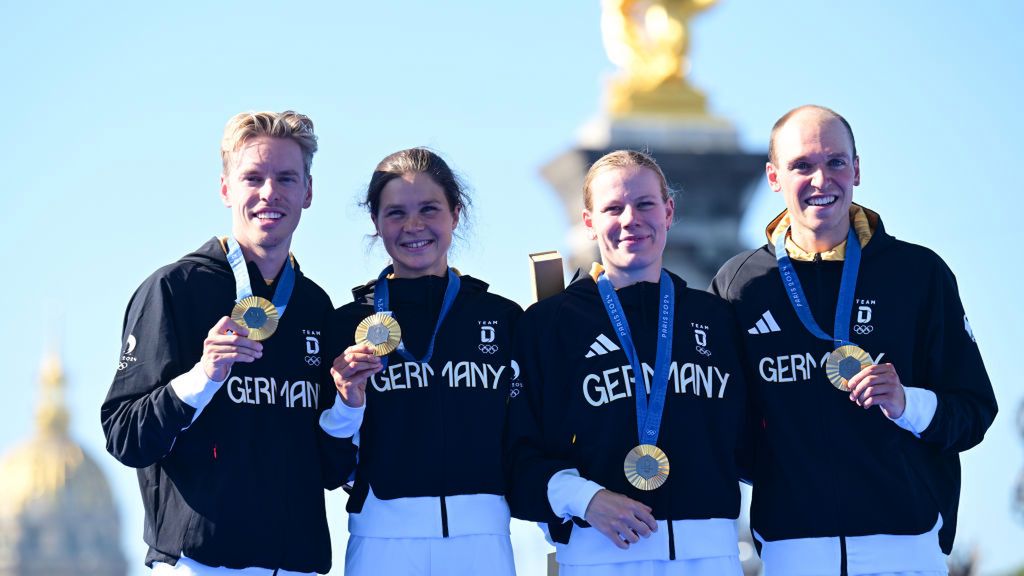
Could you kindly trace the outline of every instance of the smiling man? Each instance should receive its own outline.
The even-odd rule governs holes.
[[[222,143],[223,168],[219,195],[232,214],[231,235],[211,238],[197,250],[155,272],[135,291],[124,319],[121,360],[100,414],[109,452],[122,463],[137,469],[145,514],[144,539],[150,548],[145,561],[155,575],[309,574],[328,572],[332,562],[323,491],[341,485],[355,465],[352,441],[330,437],[318,426],[321,415],[337,398],[330,378],[326,322],[333,309],[326,292],[303,275],[288,249],[303,211],[312,201],[311,161],[318,144],[309,117],[289,111],[240,113],[227,122]]]
[[[732,258],[718,273],[710,289],[733,303],[745,333],[745,349],[754,387],[751,523],[767,575],[946,574],[945,557],[953,547],[960,488],[959,453],[979,443],[997,412],[996,401],[951,271],[933,251],[889,236],[877,213],[853,203],[853,190],[860,182],[860,164],[850,123],[832,110],[818,106],[802,106],[781,117],[772,129],[766,173],[770,188],[782,196],[787,208],[767,226],[767,245]]]

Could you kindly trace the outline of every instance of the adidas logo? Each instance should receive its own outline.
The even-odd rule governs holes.
[[[756,323],[754,327],[748,329],[748,333],[753,335],[775,332],[781,332],[781,329],[773,317],[770,311],[765,311],[760,319]]]
[[[595,356],[607,354],[607,353],[620,350],[620,347],[603,334],[600,334],[590,346],[589,350],[585,356],[585,358],[591,358]]]

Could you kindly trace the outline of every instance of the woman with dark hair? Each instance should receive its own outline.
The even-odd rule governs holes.
[[[335,311],[334,332],[347,339],[331,370],[344,410],[325,414],[326,427],[345,437],[351,435],[358,446],[358,462],[347,506],[350,537],[346,554],[345,575],[384,574],[514,574],[503,470],[502,439],[509,385],[519,370],[511,360],[511,332],[522,311],[516,303],[487,291],[488,284],[449,267],[448,254],[454,231],[465,216],[468,197],[456,176],[440,156],[424,147],[395,152],[380,162],[372,176],[364,204],[392,263],[374,280],[353,290],[354,301]]]
[[[676,207],[662,171],[650,156],[636,151],[615,151],[596,161],[585,178],[583,222],[600,249],[602,262],[559,294],[538,302],[525,312],[516,333],[516,359],[522,367],[522,393],[510,399],[508,449],[511,474],[509,497],[514,516],[546,524],[562,576],[587,575],[713,576],[741,575],[735,522],[740,506],[736,453],[744,411],[746,389],[738,353],[739,336],[731,306],[716,296],[687,287],[686,282],[663,268],[663,254]]]

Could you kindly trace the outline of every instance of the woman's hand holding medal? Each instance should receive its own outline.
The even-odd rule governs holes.
[[[262,343],[248,339],[249,330],[237,323],[227,316],[223,316],[209,332],[207,337],[204,341],[203,354],[200,361],[208,379],[215,382],[220,382],[226,379],[230,373],[232,365],[236,362],[251,363],[262,356]]]
[[[906,398],[904,388],[895,369],[891,363],[885,363],[866,367],[849,380],[848,385],[851,391],[849,396],[851,401],[866,409],[878,405],[888,419],[897,419],[903,415],[906,405]]]
[[[369,344],[357,344],[347,348],[344,352],[335,359],[330,371],[337,389],[342,400],[347,406],[355,408],[361,407],[365,402],[367,380],[374,374],[383,369],[382,359],[374,354],[374,347]]]
[[[657,528],[657,524],[652,514],[652,510],[649,506],[618,493],[601,488],[593,497],[587,507],[584,518],[589,524],[607,537],[620,549],[628,549],[630,544],[638,542],[641,537],[649,537]]]

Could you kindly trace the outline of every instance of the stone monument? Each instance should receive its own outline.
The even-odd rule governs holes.
[[[735,129],[729,121],[709,114],[706,96],[687,82],[690,18],[712,6],[718,0],[603,0],[601,24],[605,49],[610,59],[620,70],[607,84],[605,113],[582,127],[577,146],[559,155],[542,168],[542,174],[561,197],[570,223],[568,267],[570,272],[580,267],[585,272],[598,257],[596,245],[586,239],[581,219],[583,179],[590,164],[604,154],[621,147],[649,151],[659,163],[676,192],[677,224],[670,230],[665,255],[666,267],[683,277],[691,286],[703,289],[723,262],[744,248],[739,241],[739,224],[756,184],[762,178],[767,152],[740,150]]]

